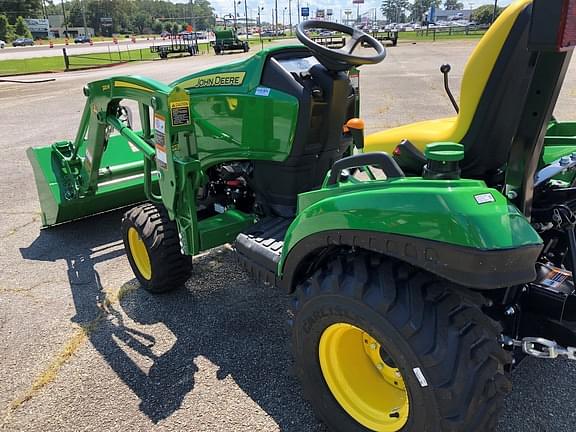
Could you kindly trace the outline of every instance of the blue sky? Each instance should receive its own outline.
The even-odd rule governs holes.
[[[342,11],[346,9],[354,9],[354,16],[356,12],[356,5],[352,5],[352,0],[291,0],[293,24],[297,19],[297,3],[300,2],[300,7],[309,6],[312,14],[315,9],[333,9],[335,16],[339,17]],[[265,20],[270,21],[272,10],[275,6],[275,0],[247,0],[248,16],[256,17],[259,3],[265,9],[261,12]],[[233,8],[234,0],[210,0],[218,15],[226,14],[233,12]],[[360,5],[360,13],[367,12],[379,7],[381,0],[365,0],[365,4]],[[477,7],[483,4],[493,4],[493,0],[461,0],[467,9],[470,5]],[[282,21],[281,14],[282,10],[289,5],[289,0],[277,0],[278,7],[279,11],[278,18],[280,22]],[[242,0],[238,13],[244,16],[244,0]],[[499,5],[507,5],[511,3],[511,0],[498,0]],[[179,3],[188,2],[187,0],[172,0]],[[286,10],[285,15],[286,25],[288,22],[288,13]],[[379,11],[377,16],[381,17]]]

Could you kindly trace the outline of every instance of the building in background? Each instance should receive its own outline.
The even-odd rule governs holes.
[[[433,22],[444,21],[467,20],[470,22],[473,10],[442,10],[436,9],[435,12]]]
[[[24,19],[32,35],[33,39],[42,38],[46,38],[50,37],[50,24],[48,19]]]

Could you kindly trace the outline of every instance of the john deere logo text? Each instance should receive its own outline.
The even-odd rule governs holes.
[[[223,73],[207,75],[191,79],[179,84],[180,87],[185,88],[217,87],[224,86],[239,86],[243,83],[246,73],[244,72],[231,72],[229,73]]]

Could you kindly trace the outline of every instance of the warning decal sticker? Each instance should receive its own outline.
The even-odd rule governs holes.
[[[172,126],[190,125],[190,105],[188,100],[185,101],[178,101],[170,103],[171,121]]]
[[[165,145],[165,120],[161,115],[156,114],[154,120],[155,130],[154,139],[155,137],[156,159],[157,168],[166,169],[167,167],[167,157]]]

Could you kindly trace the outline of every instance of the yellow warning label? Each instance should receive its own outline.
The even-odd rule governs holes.
[[[181,108],[190,106],[188,101],[177,101],[175,102],[170,103],[170,105],[172,109],[177,108]]]
[[[188,100],[184,101],[176,101],[170,103],[171,120],[172,126],[190,125],[190,111],[189,107],[190,105]]]
[[[246,72],[230,72],[226,73],[221,73],[206,75],[200,77],[196,77],[179,84],[180,87],[185,88],[217,87],[224,86],[238,86],[242,85],[246,74]]]

